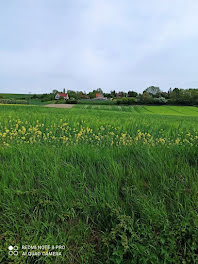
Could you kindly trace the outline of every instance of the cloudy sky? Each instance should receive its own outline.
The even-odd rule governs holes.
[[[134,90],[140,92],[151,85],[156,85],[165,90],[176,87],[183,88],[198,87],[198,0],[85,0],[0,0],[0,92],[21,93],[35,93],[50,92],[54,89],[68,89],[88,91],[100,87],[106,92],[112,90],[121,91]]]

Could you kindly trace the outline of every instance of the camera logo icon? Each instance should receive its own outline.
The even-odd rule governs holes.
[[[18,246],[14,245],[16,246],[11,246],[11,244],[8,248],[9,252],[8,251],[10,257],[11,256],[17,256],[18,254]]]

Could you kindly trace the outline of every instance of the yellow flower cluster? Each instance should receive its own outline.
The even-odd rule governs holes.
[[[191,146],[196,145],[198,144],[198,134],[196,131],[192,136],[189,131],[186,135],[182,132],[181,134],[183,135],[177,134],[176,138],[167,137],[162,129],[161,129],[158,134],[158,136],[154,138],[153,136],[146,132],[145,133],[140,131],[141,130],[137,130],[137,134],[135,138],[135,142],[140,141],[144,144],[149,144],[153,146],[160,144],[165,145],[182,145],[187,144]]]
[[[159,131],[158,135],[154,137],[149,132],[142,132],[139,130],[133,131],[133,135],[123,130],[122,128],[114,127],[110,125],[103,125],[92,128],[87,125],[83,120],[81,123],[69,124],[61,119],[59,122],[46,125],[38,120],[33,124],[28,121],[15,120],[10,120],[6,123],[0,125],[0,143],[7,147],[11,144],[19,144],[24,143],[29,144],[33,144],[37,143],[42,144],[46,143],[49,144],[63,144],[68,145],[81,144],[113,146],[125,146],[138,143],[147,144],[154,146],[161,144],[162,145],[180,145],[187,144],[191,146],[198,143],[198,136],[196,132],[193,136],[189,131],[185,136],[183,133],[175,138],[166,137],[163,133],[163,131]]]

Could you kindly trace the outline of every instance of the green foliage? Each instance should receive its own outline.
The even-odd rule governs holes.
[[[101,88],[97,88],[99,89],[93,90],[93,91],[88,93],[89,98],[92,99],[96,98],[96,93],[103,93],[102,89]]]
[[[52,92],[54,95],[55,96],[58,92],[58,90],[54,89]]]
[[[66,102],[64,103],[69,104],[77,104],[79,102],[75,99],[68,99],[64,101]]]
[[[121,213],[121,208],[116,209],[112,206],[109,213],[111,226],[110,232],[105,232],[103,238],[103,247],[104,252],[108,252],[108,256],[105,256],[106,260],[108,257],[109,261],[105,263],[135,263],[196,263],[198,260],[198,254],[196,245],[198,238],[198,223],[194,224],[188,219],[186,223],[181,219],[174,220],[172,226],[167,218],[162,225],[162,222],[154,225],[146,223],[143,219],[136,221],[135,212],[133,212],[132,217]],[[189,250],[185,251],[183,250],[188,247]]]
[[[137,99],[134,97],[122,97],[124,98],[116,99],[115,100],[118,105],[123,105],[121,104],[126,105],[133,105],[137,104]]]
[[[43,94],[39,96],[39,98],[41,101],[42,102],[51,101],[49,100],[54,100],[55,98],[54,94],[52,93],[48,94]]]
[[[55,104],[65,104],[66,99],[65,101],[65,99],[60,97],[61,98],[57,100],[56,99]]]
[[[77,99],[75,100],[80,99],[80,94],[74,91],[70,90],[67,91],[69,98],[75,99]]]
[[[20,100],[26,99],[26,100],[30,98],[31,98],[32,95],[30,94],[9,94],[1,93],[0,96],[1,96],[5,99],[14,99],[17,100],[15,99]]]
[[[92,100],[87,99],[83,100],[79,100],[78,103],[78,104],[93,105],[115,105],[116,103],[116,101],[108,100]]]
[[[110,92],[112,98],[116,97],[116,91],[114,90]]]
[[[146,92],[143,93],[143,94],[138,97],[138,102],[142,104],[150,104],[154,103],[153,96],[150,94]]]
[[[172,92],[169,93],[169,99],[170,97],[169,103],[173,104],[186,105],[198,105],[198,89],[189,89],[187,90],[175,88]]]
[[[163,97],[158,97],[160,98],[154,98],[153,100],[154,104],[157,104],[162,105],[167,103],[169,101]]]
[[[147,93],[153,95],[159,95],[161,92],[160,88],[155,86],[151,86],[149,87],[144,91]]]
[[[133,91],[129,91],[128,93],[128,97],[137,97],[138,96],[137,92]]]

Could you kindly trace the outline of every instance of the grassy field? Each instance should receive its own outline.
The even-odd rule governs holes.
[[[127,263],[198,263],[198,108],[194,107],[159,106],[111,106],[77,105],[70,109],[45,108],[40,106],[34,106],[0,105],[0,244],[1,250],[0,263],[101,263]],[[63,253],[59,256],[22,256],[22,245],[65,245],[64,249],[54,250]],[[16,245],[20,248],[18,256],[8,256],[8,245]],[[51,250],[46,249],[43,254],[48,254]]]
[[[0,93],[0,98],[4,99],[8,99],[16,101],[15,103],[17,104],[18,100],[25,99],[27,102],[27,104],[34,105],[44,105],[52,103],[56,102],[54,101],[56,100],[46,101],[43,102],[39,99],[32,99],[32,94],[12,94]]]
[[[118,111],[131,112],[134,114],[153,114],[168,115],[193,116],[198,116],[198,107],[188,106],[189,107],[183,106],[136,106],[129,106],[105,105],[77,105],[75,106],[81,109],[92,109],[105,110]]]
[[[29,98],[33,95],[31,94],[16,94],[4,93],[0,93],[0,96],[6,99],[18,99],[25,98]]]

